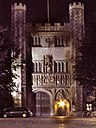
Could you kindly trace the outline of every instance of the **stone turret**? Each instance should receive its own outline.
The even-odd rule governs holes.
[[[73,56],[74,54],[74,60],[73,65],[75,65],[79,59],[80,52],[78,50],[79,46],[81,46],[83,42],[84,36],[85,38],[85,34],[84,19],[84,4],[80,2],[73,2],[75,3],[71,3],[69,6],[70,25],[73,32],[73,34],[75,42],[73,46],[73,48],[71,48],[72,54]],[[76,83],[74,84],[76,87],[76,106],[77,114],[81,115],[80,114],[82,112],[83,108],[83,93],[82,86],[81,88],[76,80]],[[80,113],[78,113],[79,111]]]
[[[23,90],[22,97],[25,97],[26,93],[25,91],[26,89],[25,90],[26,86],[26,64],[24,63],[26,60],[26,40],[25,33],[26,17],[26,5],[21,3],[13,3],[15,4],[11,5],[11,33],[12,39],[15,44],[14,53],[18,52],[16,53],[19,54],[17,59],[15,60],[14,64],[17,65],[18,65],[18,66],[15,72],[18,76],[17,75],[17,79],[13,80],[16,82],[16,86],[18,86],[19,90],[19,91]],[[19,104],[22,105],[22,103],[25,104],[27,104],[23,101],[23,102]],[[16,96],[17,98],[20,97],[19,98],[22,96]],[[24,96],[23,94],[24,92]]]
[[[74,34],[74,37],[80,39],[81,41],[83,37],[85,32],[84,27],[84,4],[80,2],[75,3],[77,2],[75,2],[70,4],[69,5],[69,14],[70,24]]]

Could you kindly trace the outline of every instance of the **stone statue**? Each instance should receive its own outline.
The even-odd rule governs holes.
[[[45,64],[47,69],[47,73],[51,73],[52,71],[52,56],[50,55],[46,55],[45,60]]]

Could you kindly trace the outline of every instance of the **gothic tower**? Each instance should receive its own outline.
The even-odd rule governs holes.
[[[84,27],[85,29],[84,22],[84,4],[80,2],[73,2],[75,3],[71,3],[69,6],[69,16],[71,29],[72,29],[75,42],[73,45],[74,46],[73,51],[74,56],[75,54],[74,61],[74,65],[76,64],[79,58],[80,52],[78,51],[78,47],[82,45],[84,37],[85,37],[85,31]],[[82,111],[83,107],[83,93],[82,95],[83,91],[81,87],[80,87],[76,81],[73,83],[75,83],[76,89],[76,110],[78,111]]]
[[[74,34],[74,38],[78,38],[78,40],[82,40],[83,37],[85,32],[84,27],[84,4],[80,2],[76,2],[78,3],[75,2],[73,4],[72,2],[69,6],[69,14],[70,24]]]
[[[21,3],[14,3],[11,7],[11,33],[12,39],[15,44],[14,53],[16,56],[18,53],[18,58],[16,59],[14,63],[17,67],[16,66],[16,71],[14,71],[18,76],[17,75],[17,79],[14,80],[14,81],[20,92],[21,92],[22,89],[22,95],[19,94],[19,95],[16,94],[15,96],[21,99],[22,96],[22,98],[23,102],[19,103],[21,104],[20,105],[21,107],[22,103],[24,104],[23,105],[27,104],[26,103],[26,101],[23,100],[24,99],[25,99],[26,95],[25,91],[26,89],[26,63],[25,65],[26,57],[26,42],[25,33],[26,17],[26,5]]]
[[[63,106],[64,111],[63,115],[69,115],[72,110],[72,98],[76,95],[76,107],[78,111],[82,110],[82,88],[80,88],[76,82],[77,81],[73,81],[76,90],[76,94],[72,97],[71,89],[72,85],[72,75],[70,66],[76,64],[76,61],[78,54],[77,48],[80,43],[84,37],[84,4],[80,3],[81,2],[75,3],[75,1],[72,5],[72,2],[69,6],[70,25],[68,24],[61,25],[60,23],[54,23],[54,25],[49,24],[51,23],[46,23],[45,25],[37,24],[33,25],[31,24],[26,25],[26,5],[21,3],[18,4],[16,3],[11,6],[11,25],[12,38],[13,40],[16,45],[15,46],[14,53],[18,53],[19,55],[14,64],[19,66],[16,68],[16,72],[18,76],[16,80],[15,79],[16,85],[16,86],[20,88],[21,94],[22,95],[17,97],[21,97],[21,101],[22,101],[20,105],[25,106],[31,108],[35,106],[37,116],[49,115],[53,115],[58,114],[59,109],[58,104],[61,100],[65,102],[66,104],[67,105]],[[74,50],[75,52],[75,59],[71,62],[70,60],[71,52],[73,52]],[[74,48],[73,51],[71,49],[73,44]],[[32,100],[34,100],[34,106],[31,105],[33,105]],[[49,10],[48,11],[48,18],[49,16]],[[26,31],[25,28],[25,24],[26,26]],[[26,33],[26,38],[25,35],[25,31]],[[71,30],[70,28],[71,25]],[[32,90],[31,88],[32,85]],[[48,8],[49,9],[49,5]]]

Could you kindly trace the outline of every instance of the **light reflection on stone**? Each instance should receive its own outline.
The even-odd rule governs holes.
[[[64,123],[60,123],[58,128],[65,128],[65,127]]]

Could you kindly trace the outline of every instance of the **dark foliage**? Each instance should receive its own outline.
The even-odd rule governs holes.
[[[83,88],[87,88],[91,90],[90,91],[94,89],[96,86],[96,19],[95,21],[96,17],[96,13],[91,13],[90,11],[91,16],[90,20],[89,18],[87,22],[86,33],[86,40],[85,38],[82,42],[82,46],[79,47],[79,49],[76,49],[81,53],[77,62],[76,63],[76,79],[81,83],[79,84],[83,85]]]
[[[91,89],[96,86],[96,49],[95,44],[93,45],[94,44],[89,44],[85,42],[84,41],[83,46],[80,47],[79,51],[81,52],[81,56],[78,57],[80,57],[76,63],[76,80],[78,80],[83,87]]]
[[[2,28],[0,25],[0,109],[2,109],[6,107],[12,107],[14,102],[13,103],[13,98],[11,94],[12,91],[14,91],[15,84],[12,79],[13,75],[15,78],[15,76],[12,72],[11,70],[12,60],[16,59],[14,58],[16,57],[12,58],[11,55],[12,51],[13,52],[14,47],[13,43],[8,35],[9,35],[7,30]]]

